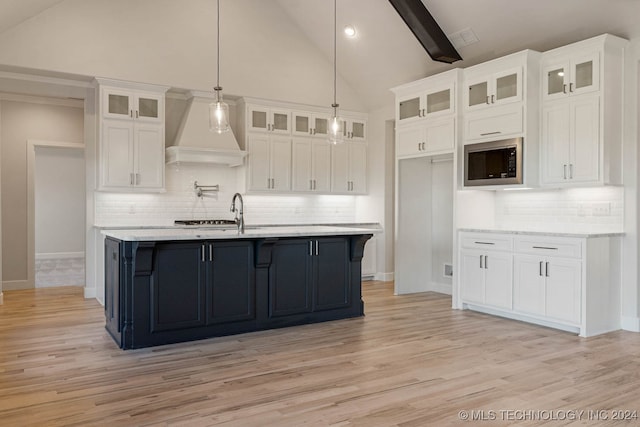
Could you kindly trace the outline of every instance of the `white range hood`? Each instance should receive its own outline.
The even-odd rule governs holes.
[[[176,138],[172,145],[166,148],[166,163],[206,163],[221,164],[231,166],[241,166],[247,153],[240,149],[232,130],[221,134],[209,132],[209,104],[214,101],[214,95],[203,92],[190,92],[190,97],[187,102],[187,107],[182,121],[178,130]]]

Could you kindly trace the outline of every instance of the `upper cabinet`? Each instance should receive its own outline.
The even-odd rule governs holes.
[[[331,108],[294,104],[254,98],[243,98],[238,101],[239,143],[248,150],[246,190],[250,192],[273,193],[352,194],[365,194],[367,190],[367,115],[341,110],[340,114],[343,118],[340,125],[345,142],[332,146],[328,137]]]
[[[164,191],[165,139],[164,121],[165,115],[164,108],[165,92],[169,88],[149,85],[102,79],[97,79],[99,90],[98,102],[99,116],[99,176],[98,189],[104,191],[118,191],[155,192]]]
[[[486,64],[482,64],[481,71],[470,75],[465,80],[465,106],[467,110],[480,109],[522,100],[522,89],[523,67],[527,64],[510,69],[503,69],[499,62],[487,67]]]
[[[541,104],[542,124],[540,158],[541,185],[557,187],[587,185],[622,184],[621,162],[622,156],[622,81],[624,62],[624,48],[628,42],[620,38],[606,34],[543,53],[541,65]]]
[[[391,89],[396,95],[396,157],[400,159],[450,153],[455,150],[458,121],[458,88],[461,82],[462,70],[456,69]]]
[[[563,98],[574,95],[578,95],[599,90],[600,86],[600,68],[599,51],[591,52],[582,52],[578,51],[572,56],[565,58],[550,59],[544,62],[542,73],[542,95],[543,101]]]

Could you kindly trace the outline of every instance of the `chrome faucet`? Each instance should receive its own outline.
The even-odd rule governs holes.
[[[244,229],[243,206],[243,199],[241,193],[235,193],[233,197],[231,206],[230,211],[235,213],[236,215],[235,219],[238,227],[238,234],[244,234]],[[239,199],[239,209],[236,209],[236,199]]]

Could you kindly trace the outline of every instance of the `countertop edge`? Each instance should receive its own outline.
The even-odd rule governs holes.
[[[457,232],[464,232],[491,233],[500,234],[527,235],[532,235],[556,237],[587,238],[618,237],[624,236],[626,232],[563,232],[545,231],[523,230],[509,230],[491,229],[469,228],[458,228]]]

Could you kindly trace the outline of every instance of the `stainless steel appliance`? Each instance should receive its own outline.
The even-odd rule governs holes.
[[[523,161],[523,138],[513,138],[475,144],[469,144],[464,146],[464,186],[510,185],[519,184],[523,184],[523,173],[522,169]]]

